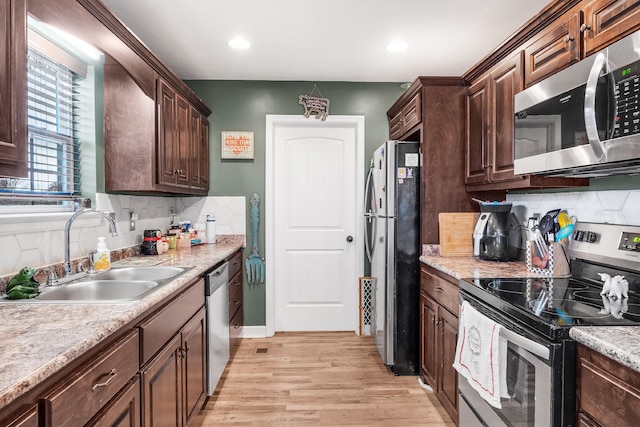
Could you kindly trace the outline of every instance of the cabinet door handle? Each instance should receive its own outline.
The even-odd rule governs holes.
[[[583,23],[580,27],[580,32],[584,33],[585,32],[588,30],[591,30],[591,26],[587,24]]]
[[[574,40],[574,38],[572,36],[568,35],[566,35],[563,42],[568,43]]]
[[[114,368],[107,374],[108,378],[105,382],[101,383],[97,383],[93,385],[92,390],[93,391],[94,391],[98,388],[107,386],[117,375],[116,369]]]

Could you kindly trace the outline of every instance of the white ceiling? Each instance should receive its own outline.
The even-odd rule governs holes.
[[[102,0],[159,58],[183,79],[399,82],[413,81],[418,75],[437,76],[461,76],[548,4],[550,0],[517,1],[511,0],[331,0],[315,1],[293,0]],[[227,46],[228,39],[241,35],[252,43],[249,49],[238,51]],[[384,47],[397,38],[408,43],[408,50],[398,53],[389,53]]]

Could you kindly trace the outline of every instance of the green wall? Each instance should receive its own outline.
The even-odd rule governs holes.
[[[210,128],[210,196],[245,196],[248,200],[255,191],[261,198],[260,213],[259,246],[260,253],[264,256],[264,221],[265,131],[266,115],[302,115],[304,109],[298,103],[298,95],[311,94],[316,84],[323,97],[330,98],[330,115],[365,115],[365,162],[368,162],[374,150],[388,138],[388,124],[385,113],[404,91],[398,83],[307,82],[241,81],[205,81],[195,80],[186,82],[213,111],[209,118]],[[254,131],[254,160],[221,160],[221,131]],[[244,284],[244,321],[247,326],[265,325],[265,293],[263,285],[251,286]],[[247,206],[247,246],[243,258],[249,256],[251,243],[249,206]],[[312,95],[319,96],[317,89]],[[316,120],[314,115],[308,120]]]

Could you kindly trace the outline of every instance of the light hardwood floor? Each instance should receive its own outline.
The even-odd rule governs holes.
[[[427,426],[455,426],[432,392],[421,389],[416,376],[395,376],[384,366],[370,337],[358,337],[353,332],[333,333],[279,333],[268,339],[242,339],[235,357],[227,366],[217,390],[206,403],[192,425],[199,427],[226,426]]]

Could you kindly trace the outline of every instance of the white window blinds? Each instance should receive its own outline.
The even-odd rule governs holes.
[[[0,178],[0,195],[13,200],[3,202],[13,204],[37,204],[48,203],[55,204],[63,200],[72,200],[78,196],[80,187],[80,162],[78,142],[75,137],[76,115],[74,104],[77,100],[74,84],[78,76],[68,68],[55,62],[37,51],[29,48],[27,77],[28,83],[28,143],[29,177],[24,179]]]

